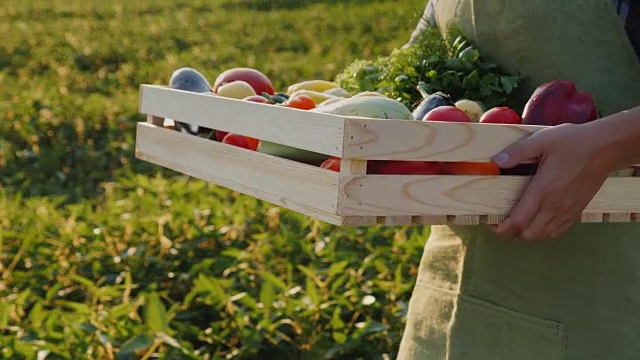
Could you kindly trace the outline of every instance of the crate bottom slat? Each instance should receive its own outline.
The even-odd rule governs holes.
[[[501,223],[508,215],[498,215],[494,214],[486,215],[430,215],[400,216],[375,216],[373,221],[370,216],[359,216],[342,217],[349,220],[340,221],[342,226],[366,226],[379,225],[392,226],[415,225],[455,225],[460,226],[485,224],[490,225],[495,225]],[[583,213],[580,223],[619,223],[640,222],[640,213]]]

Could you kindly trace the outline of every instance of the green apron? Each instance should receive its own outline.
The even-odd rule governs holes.
[[[498,237],[485,226],[434,226],[425,247],[415,288],[409,306],[406,328],[398,354],[398,360],[616,360],[640,359],[640,223],[577,224],[561,238],[532,243]],[[640,105],[640,65],[609,0],[440,0],[436,6],[436,21],[443,32],[453,24],[490,59],[511,70],[519,70],[531,77],[531,81],[521,89],[520,98],[524,102],[538,84],[554,79],[569,79],[594,96],[603,116]]]

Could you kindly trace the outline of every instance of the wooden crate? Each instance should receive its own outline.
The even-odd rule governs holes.
[[[472,224],[500,222],[517,200],[531,178],[527,176],[420,175],[366,175],[367,160],[405,160],[486,162],[496,153],[513,142],[543,128],[538,126],[430,122],[374,119],[331,115],[188,92],[155,85],[141,85],[140,112],[147,115],[148,121],[137,124],[136,156],[141,159],[263,200],[336,225],[350,226],[422,224]],[[170,119],[235,133],[342,158],[342,170],[338,172],[233,146],[168,129],[163,124]],[[638,221],[640,210],[640,177],[610,177],[585,210],[582,222],[623,222]]]

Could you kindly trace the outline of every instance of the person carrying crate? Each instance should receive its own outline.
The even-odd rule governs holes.
[[[413,42],[424,28],[435,25],[446,35],[452,29],[460,32],[480,49],[483,56],[509,70],[518,70],[531,77],[514,98],[522,104],[538,84],[557,79],[571,80],[582,90],[594,95],[602,118],[583,125],[570,124],[545,129],[508,147],[493,159],[499,166],[510,167],[527,160],[539,160],[539,170],[507,219],[497,226],[434,226],[425,247],[415,287],[409,306],[406,327],[398,354],[398,360],[617,360],[640,359],[640,223],[579,223],[580,214],[612,171],[619,167],[640,163],[640,0],[431,0],[409,43]]]

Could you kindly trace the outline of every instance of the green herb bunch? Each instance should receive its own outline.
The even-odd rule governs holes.
[[[500,69],[498,65],[484,60],[479,50],[460,35],[451,43],[446,42],[436,28],[429,28],[411,46],[394,50],[390,55],[372,60],[356,60],[344,69],[335,79],[340,86],[352,93],[367,91],[377,91],[384,95],[402,102],[410,108],[416,106],[425,95],[441,91],[449,95],[455,100],[464,98],[480,102],[487,109],[505,104],[508,96],[525,78],[521,73],[509,74]]]

